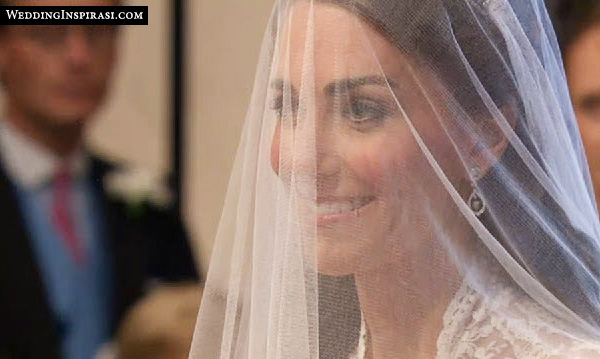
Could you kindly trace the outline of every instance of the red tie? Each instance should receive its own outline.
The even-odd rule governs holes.
[[[52,211],[52,221],[59,234],[62,238],[75,263],[79,266],[85,266],[85,252],[83,244],[75,229],[71,208],[71,199],[72,181],[71,176],[67,170],[61,170],[55,175],[54,182],[54,187]]]

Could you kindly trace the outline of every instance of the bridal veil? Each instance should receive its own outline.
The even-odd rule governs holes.
[[[255,84],[215,244],[191,352],[191,358],[458,358],[546,358],[543,354],[578,345],[592,352],[600,339],[600,226],[586,161],[569,96],[555,35],[542,0],[277,0],[263,42]]]

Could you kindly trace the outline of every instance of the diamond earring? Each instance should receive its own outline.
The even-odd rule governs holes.
[[[476,188],[474,188],[472,192],[467,201],[468,205],[475,215],[475,216],[479,217],[485,212],[486,208],[486,206],[484,200],[480,197]]]
[[[477,189],[476,181],[478,180],[481,173],[481,169],[477,166],[474,166],[470,171],[473,183],[473,189],[467,201],[470,208],[477,217],[479,217],[485,212],[486,208],[485,202],[480,196]]]

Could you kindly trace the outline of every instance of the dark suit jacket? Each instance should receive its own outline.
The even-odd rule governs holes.
[[[104,176],[114,168],[110,165],[94,157],[91,174],[97,196],[103,210],[105,238],[108,244],[114,284],[112,302],[114,317],[109,319],[114,334],[125,311],[144,294],[144,287],[152,278],[166,281],[197,280],[198,276],[183,227],[173,210],[161,210],[149,208],[137,217],[129,215],[125,204],[110,198],[104,191],[102,183]],[[46,297],[44,285],[33,253],[13,185],[0,167],[0,359],[60,359],[59,324],[53,314]]]

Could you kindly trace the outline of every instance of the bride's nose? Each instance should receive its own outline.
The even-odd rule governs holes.
[[[295,132],[294,151],[294,157],[295,169],[300,176],[316,176],[319,182],[325,181],[334,177],[340,171],[341,162],[337,147],[337,135],[335,130],[331,124],[329,124],[327,118],[320,118],[316,120],[312,119],[307,119],[298,125]]]

